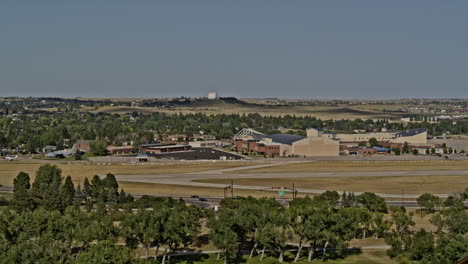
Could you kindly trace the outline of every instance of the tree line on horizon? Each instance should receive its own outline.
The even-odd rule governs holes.
[[[176,263],[184,259],[171,255],[178,250],[201,246],[210,242],[220,250],[216,258],[227,263],[239,263],[242,258],[264,260],[266,256],[276,257],[278,262],[309,262],[314,259],[324,260],[346,256],[348,243],[353,239],[383,238],[390,248],[386,253],[391,257],[409,263],[453,263],[468,254],[468,215],[463,203],[468,197],[468,190],[461,194],[444,200],[430,194],[423,194],[418,199],[420,216],[430,214],[435,231],[416,228],[413,213],[408,213],[404,207],[387,207],[385,200],[374,193],[367,192],[359,195],[329,191],[316,196],[293,199],[286,208],[273,198],[254,198],[250,197],[228,198],[222,200],[218,211],[203,209],[195,205],[188,205],[182,200],[146,196],[136,200],[119,187],[114,175],[108,174],[103,178],[96,176],[90,181],[86,178],[83,185],[76,186],[68,175],[64,180],[58,167],[45,164],[39,168],[32,184],[28,173],[20,172],[14,181],[14,194],[9,206],[0,210],[0,263]],[[143,248],[145,258],[140,259],[134,251],[138,248]],[[151,248],[161,253],[149,260]],[[295,249],[293,256],[287,256],[286,251]]]

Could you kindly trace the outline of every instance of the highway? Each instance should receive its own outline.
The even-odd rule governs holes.
[[[166,196],[152,195],[155,197],[161,197],[168,198],[170,197],[174,199],[182,199],[186,202],[192,204],[197,205],[203,208],[213,208],[219,204],[223,197],[201,197],[206,199],[208,202],[201,201],[197,198],[192,198],[189,196]],[[403,201],[393,200],[391,201],[386,201],[387,206],[403,206],[409,208],[419,208],[418,202],[409,200]],[[0,187],[0,192],[4,192],[13,193],[13,187],[7,187],[3,186],[5,187]],[[292,199],[275,199],[284,205],[290,204],[289,203]],[[137,199],[141,198],[144,195],[137,194],[132,195]],[[466,207],[468,207],[468,201],[464,202]]]

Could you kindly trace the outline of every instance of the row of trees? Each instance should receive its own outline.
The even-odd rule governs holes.
[[[436,124],[432,123],[414,123],[406,124],[391,122],[387,120],[322,120],[309,116],[262,116],[258,114],[250,114],[246,115],[230,114],[208,115],[200,113],[171,115],[162,113],[122,115],[102,113],[95,114],[87,113],[40,113],[21,114],[15,119],[6,117],[0,118],[0,147],[11,149],[24,145],[26,151],[33,152],[48,145],[55,145],[60,149],[67,145],[70,146],[79,139],[95,140],[100,139],[108,143],[117,145],[132,141],[136,144],[153,141],[155,133],[162,137],[169,134],[186,134],[189,138],[201,131],[206,134],[211,134],[219,138],[229,138],[246,126],[267,133],[277,133],[279,128],[284,127],[294,129],[294,133],[305,134],[305,129],[310,127],[323,128],[339,132],[351,132],[356,129],[365,129],[370,131],[384,127],[393,130],[401,130],[413,128],[428,128],[435,136],[449,131],[453,133],[462,133],[468,131],[468,122],[459,121],[456,125],[449,121],[442,121]]]
[[[422,195],[417,201],[421,206],[421,213],[432,214],[431,223],[436,227],[436,231],[416,230],[412,214],[399,207],[388,208],[384,199],[372,193],[355,194],[347,192],[340,196],[337,192],[329,191],[314,197],[296,198],[286,207],[271,198],[256,199],[251,197],[221,200],[219,212],[205,210],[193,205],[187,206],[184,201],[146,196],[136,201],[123,191],[118,192],[119,187],[113,175],[109,174],[102,178],[96,176],[75,189],[69,176],[63,181],[60,170],[56,166],[45,165],[38,169],[34,182],[29,185],[29,176],[25,173],[19,173],[15,180],[14,196],[10,207],[0,212],[0,263],[146,263],[147,260],[138,260],[135,256],[135,249],[142,247],[147,258],[152,248],[164,253],[156,260],[164,263],[170,260],[171,254],[178,249],[201,245],[210,241],[221,250],[217,258],[223,257],[225,262],[236,262],[246,251],[250,259],[257,254],[262,261],[265,255],[276,255],[279,262],[283,262],[287,248],[293,247],[297,249],[294,260],[319,258],[323,260],[329,256],[342,254],[350,240],[370,237],[383,238],[391,248],[387,251],[390,256],[423,263],[451,263],[468,254],[468,217],[462,201],[468,197],[468,191],[461,195],[443,201],[429,194]],[[201,233],[202,227],[208,228],[208,233]]]
[[[56,210],[63,213],[67,207],[73,205],[74,203],[83,204],[87,207],[91,207],[95,203],[109,203],[113,204],[122,203],[120,204],[128,203],[133,201],[133,197],[122,189],[119,194],[118,184],[114,175],[109,173],[102,179],[97,174],[92,178],[91,182],[85,177],[83,188],[79,185],[75,188],[74,183],[69,175],[63,180],[61,169],[56,166],[48,165],[44,165],[39,168],[32,184],[30,182],[30,175],[24,172],[20,172],[14,180],[14,187],[13,198],[11,202],[11,206],[18,211],[32,211],[40,207],[50,210]]]

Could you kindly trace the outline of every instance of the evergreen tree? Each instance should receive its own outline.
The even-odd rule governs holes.
[[[30,178],[28,174],[24,172],[20,172],[14,180],[13,198],[11,202],[12,206],[18,211],[26,211],[31,210],[35,208],[35,204],[30,193]]]
[[[89,181],[87,177],[86,177],[84,181],[83,188],[83,193],[86,198],[87,199],[91,199],[89,198],[93,197],[93,190],[92,186]]]
[[[92,178],[91,183],[91,192],[92,196],[91,197],[97,201],[100,200],[105,201],[107,197],[105,196],[107,196],[102,190],[102,181],[98,175],[96,175]]]
[[[108,173],[102,182],[103,191],[106,193],[106,201],[116,203],[118,202],[118,198],[119,194],[118,191],[118,187],[119,187],[116,179],[114,175],[110,173]]]
[[[74,200],[80,203],[84,201],[86,198],[86,197],[83,192],[81,186],[82,185],[78,185],[78,187],[76,189]]]
[[[63,212],[66,208],[68,206],[72,205],[75,197],[75,190],[73,182],[70,176],[67,176],[65,180],[63,185],[61,186],[60,193],[62,204],[61,212],[62,211]]]
[[[74,155],[75,160],[82,160],[82,155],[80,151],[78,150],[77,150]]]
[[[33,196],[37,204],[49,210],[60,210],[62,205],[60,194],[60,189],[62,180],[61,171],[57,166],[45,165],[40,167],[36,173],[36,177],[31,189]]]

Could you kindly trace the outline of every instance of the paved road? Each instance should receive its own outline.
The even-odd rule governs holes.
[[[194,180],[209,179],[235,179],[258,178],[292,178],[315,177],[363,177],[370,176],[375,177],[398,176],[410,177],[417,176],[435,176],[464,175],[468,176],[468,170],[455,170],[433,171],[363,171],[339,172],[308,172],[286,173],[236,173],[233,171],[244,169],[242,168],[234,168],[212,171],[192,173],[182,174],[165,174],[143,175],[116,175],[116,178],[120,181],[141,182],[189,186],[205,187],[224,188],[227,184],[221,184],[194,182]],[[265,190],[265,186],[256,186],[234,185],[234,189],[253,190]],[[304,189],[298,188],[299,193],[306,193],[315,194],[324,192],[327,190],[309,189]],[[383,193],[378,195],[387,198],[401,198],[403,194],[393,194]],[[415,199],[420,195],[405,194],[402,198],[411,199]],[[440,197],[446,197],[450,194],[434,194]],[[255,167],[268,165],[263,164],[261,165],[255,165]],[[222,173],[229,170],[232,173]],[[270,164],[267,166],[276,166]],[[361,194],[357,192],[355,194]]]

